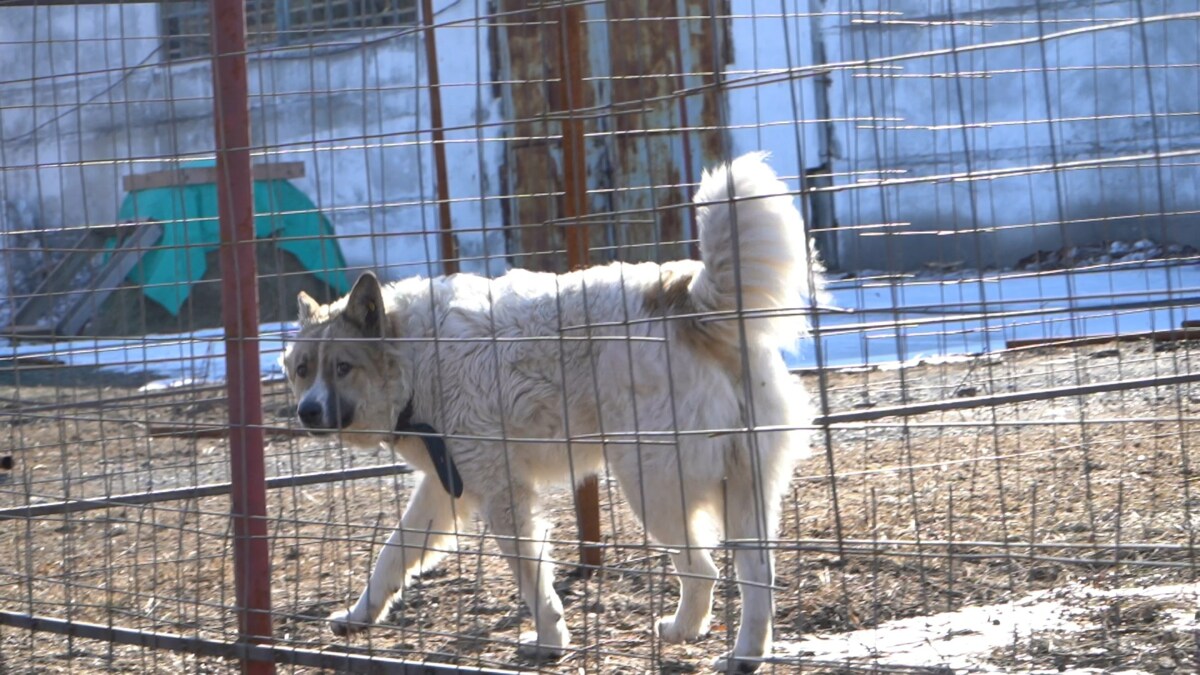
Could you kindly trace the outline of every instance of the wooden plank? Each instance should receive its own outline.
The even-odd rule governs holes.
[[[56,328],[57,334],[70,336],[79,335],[86,322],[91,319],[107,297],[112,293],[146,253],[147,248],[155,244],[161,236],[162,228],[159,223],[144,223],[134,234],[126,238],[114,251],[107,263],[101,268],[90,283],[90,289],[80,293]]]
[[[126,175],[123,179],[123,187],[127,192],[164,187],[176,187],[192,185],[213,184],[217,181],[216,167],[188,167],[186,168],[175,168],[139,174]],[[258,164],[253,167],[254,180],[288,180],[300,178],[305,175],[304,162],[283,162],[281,163]]]
[[[587,234],[592,262],[617,258],[630,261],[688,258],[693,246],[678,243],[694,236],[689,206],[692,189],[680,184],[694,182],[701,168],[725,159],[726,131],[721,128],[723,97],[712,70],[727,63],[728,19],[711,17],[711,0],[612,0],[587,7],[586,29],[578,37],[585,86],[581,92],[585,109],[613,106],[614,114],[585,118],[588,207],[592,213],[613,213],[611,220],[592,220]],[[516,265],[565,272],[562,256],[564,232],[538,232],[540,223],[564,224],[561,135],[558,126],[565,84],[560,34],[561,6],[532,9],[517,0],[501,0],[497,9],[506,20],[496,26],[495,58],[500,67],[505,114],[512,122],[505,167],[507,203],[510,251]],[[671,99],[677,90],[691,87],[702,93]],[[725,0],[719,1],[716,11],[727,13]]]
[[[61,299],[61,295],[74,289],[79,271],[87,268],[94,256],[104,250],[105,241],[114,235],[120,240],[138,230],[139,223],[120,223],[108,225],[88,227],[42,282],[20,305],[11,320],[11,325],[4,329],[4,334],[31,338],[52,336],[56,333],[53,327],[37,325],[37,319],[50,313]]]
[[[561,229],[545,225],[550,219],[559,217],[561,209],[561,197],[555,195],[562,190],[560,173],[550,151],[543,145],[531,145],[509,150],[510,173],[518,182],[511,186],[510,208],[512,213],[509,228],[510,253],[518,266],[526,269],[561,272],[567,271],[565,257],[559,253],[564,247]]]
[[[619,225],[615,233],[617,259],[632,262],[655,260],[660,262],[688,257],[689,250],[675,243],[683,238],[682,211],[678,208],[663,208],[686,203],[690,197],[679,185],[682,175],[675,151],[680,135],[663,133],[647,134],[646,129],[677,129],[680,125],[677,102],[668,98],[678,86],[675,41],[658,37],[661,33],[678,30],[675,3],[647,0],[611,0],[605,5],[610,19],[608,66],[611,70],[611,103],[619,109],[640,109],[639,114],[622,114],[612,117],[614,156],[609,158],[614,170],[614,212],[637,211],[639,215]],[[646,21],[653,16],[660,21]]]
[[[77,274],[84,269],[90,260],[103,246],[104,241],[107,237],[99,231],[89,229],[85,231],[47,276],[21,304],[11,318],[11,325],[16,326],[36,326],[39,318],[46,316],[58,302],[61,294],[72,289]],[[11,326],[5,332],[12,332]],[[38,333],[24,333],[29,336]]]
[[[506,17],[493,26],[501,34],[497,41],[505,50],[496,57],[501,66],[506,116],[512,122],[511,141],[507,144],[505,165],[507,218],[508,250],[516,265],[528,269],[567,272],[565,260],[559,251],[563,250],[562,231],[545,225],[561,217],[561,177],[555,157],[559,143],[558,131],[547,119],[555,108],[554,99],[557,92],[559,73],[557,12],[547,8],[529,8],[524,0],[499,0],[497,7],[498,17]]]
[[[19,325],[13,324],[4,328],[0,334],[4,337],[16,340],[19,339],[38,339],[50,337],[54,336],[54,330],[50,327],[35,325]]]

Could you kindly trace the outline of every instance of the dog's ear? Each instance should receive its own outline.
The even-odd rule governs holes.
[[[297,298],[298,304],[298,321],[301,326],[306,326],[314,322],[320,314],[321,306],[317,301],[304,291],[300,291]]]
[[[381,286],[375,274],[369,271],[364,273],[359,277],[349,295],[343,314],[345,318],[360,328],[367,337],[386,337],[386,328],[385,313]]]

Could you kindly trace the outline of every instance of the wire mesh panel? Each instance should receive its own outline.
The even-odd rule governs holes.
[[[33,4],[0,0],[0,319],[0,417],[6,422],[0,464],[0,672],[192,672],[343,669],[580,672],[846,672],[1187,671],[1197,670],[1193,434],[1198,184],[1200,17],[1193,2],[802,2],[798,0],[247,2],[243,45],[209,3]],[[246,510],[256,487],[266,491],[265,519]],[[235,221],[254,241],[229,244]]]

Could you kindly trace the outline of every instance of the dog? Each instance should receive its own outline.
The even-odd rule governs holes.
[[[379,618],[410,579],[455,548],[455,532],[471,514],[480,513],[496,538],[536,628],[521,636],[519,652],[533,659],[558,659],[571,644],[561,601],[554,589],[547,526],[538,516],[539,498],[545,487],[609,470],[651,537],[669,549],[681,590],[675,615],[659,620],[656,631],[669,644],[699,639],[709,631],[714,585],[720,574],[710,551],[730,540],[743,609],[733,651],[713,664],[718,671],[753,672],[772,649],[773,561],[768,542],[776,533],[781,503],[796,462],[809,452],[807,431],[813,416],[808,398],[780,355],[808,328],[804,309],[814,307],[822,285],[820,268],[789,190],[760,154],[745,155],[704,175],[695,200],[701,259],[656,263],[615,263],[562,274],[514,270],[494,280],[467,274],[403,280],[383,287],[371,272],[360,276],[349,295],[327,306],[299,295],[299,330],[282,360],[302,424],[312,433],[341,433],[355,445],[393,444],[422,477],[355,605],[328,618],[335,635],[354,634]]]

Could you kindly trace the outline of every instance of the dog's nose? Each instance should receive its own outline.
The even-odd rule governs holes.
[[[304,400],[298,405],[297,414],[301,422],[305,427],[312,428],[318,428],[322,427],[323,415],[323,411],[322,407],[318,402],[310,400]]]

